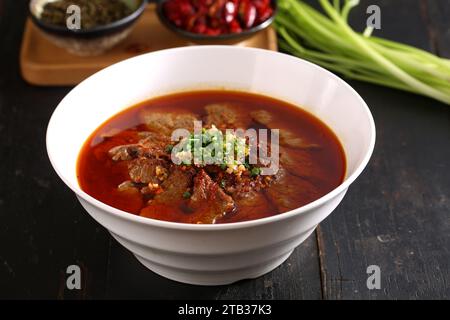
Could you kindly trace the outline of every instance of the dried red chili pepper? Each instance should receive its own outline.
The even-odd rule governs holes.
[[[236,4],[232,1],[227,1],[224,6],[223,13],[223,17],[226,23],[229,24],[235,19],[237,11]]]
[[[272,16],[274,11],[270,0],[169,0],[164,3],[163,11],[167,18],[176,26],[185,30],[196,33],[210,35],[215,35],[231,33],[239,33],[246,29],[250,28],[267,20]]]
[[[256,20],[257,15],[257,11],[256,8],[250,0],[243,0],[240,2],[239,9],[239,17],[245,29],[246,28],[251,28],[254,24]]]

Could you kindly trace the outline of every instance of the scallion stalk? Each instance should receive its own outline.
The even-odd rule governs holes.
[[[438,57],[426,51],[404,44],[372,36],[372,29],[368,28],[362,33],[354,31],[348,24],[348,16],[352,8],[358,4],[359,0],[346,0],[342,1],[336,0],[318,0],[325,14],[318,11],[300,0],[279,0],[279,12],[275,22],[275,26],[279,35],[279,44],[281,49],[296,56],[306,59],[349,78],[368,82],[427,96],[450,105],[450,60]]]

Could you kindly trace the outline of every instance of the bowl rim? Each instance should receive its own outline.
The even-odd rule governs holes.
[[[374,151],[376,136],[376,129],[373,117],[368,106],[359,94],[346,82],[331,72],[315,64],[300,58],[278,52],[256,48],[238,47],[223,45],[206,45],[202,46],[197,46],[181,47],[156,51],[136,56],[122,61],[112,65],[102,70],[87,78],[74,88],[63,98],[55,109],[49,121],[46,133],[46,143],[47,153],[53,168],[64,183],[79,197],[90,204],[115,216],[123,220],[166,229],[178,230],[213,231],[248,228],[272,223],[291,218],[296,215],[300,215],[313,209],[320,207],[346,190],[356,179],[360,175],[367,165]],[[272,216],[254,220],[220,224],[193,224],[165,221],[135,215],[108,205],[94,198],[82,190],[78,183],[75,185],[67,180],[65,176],[59,169],[52,156],[54,150],[50,143],[50,137],[56,116],[65,101],[77,87],[93,81],[97,76],[106,72],[118,65],[124,65],[147,56],[163,54],[170,52],[199,51],[204,51],[207,50],[253,51],[254,52],[279,56],[283,59],[287,59],[306,64],[323,72],[330,77],[341,83],[359,102],[368,119],[370,127],[370,141],[365,154],[362,160],[356,168],[341,184],[331,191],[318,199],[305,205],[283,213]]]
[[[112,22],[105,25],[101,25],[90,29],[70,30],[68,28],[51,24],[44,22],[34,14],[32,6],[34,1],[33,0],[29,2],[28,11],[32,21],[39,27],[47,32],[63,36],[82,37],[90,37],[101,36],[108,33],[112,33],[125,27],[131,24],[140,17],[143,12],[146,8],[149,0],[140,0],[141,2],[135,10],[130,14],[118,20]]]
[[[157,0],[157,6],[156,11],[159,19],[168,29],[185,38],[196,41],[215,41],[234,40],[238,40],[242,38],[250,37],[260,31],[265,29],[270,26],[273,22],[278,12],[278,5],[277,0],[270,0],[273,7],[273,11],[272,15],[261,23],[257,25],[238,33],[231,33],[215,35],[208,35],[191,32],[178,27],[175,25],[168,19],[163,10],[163,6],[165,2],[170,0]]]

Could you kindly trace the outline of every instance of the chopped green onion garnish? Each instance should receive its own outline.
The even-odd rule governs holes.
[[[183,193],[183,198],[185,199],[189,199],[191,197],[191,193],[188,191],[187,191]]]
[[[251,169],[251,176],[255,177],[256,176],[260,175],[261,173],[261,169],[257,167],[255,167]]]
[[[173,145],[167,145],[165,149],[165,150],[167,153],[171,153],[174,147]]]

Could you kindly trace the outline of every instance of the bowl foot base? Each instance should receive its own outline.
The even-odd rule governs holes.
[[[236,270],[229,270],[210,272],[212,271],[195,271],[173,268],[156,264],[138,255],[135,255],[139,262],[152,271],[161,276],[179,282],[188,284],[208,286],[231,284],[240,280],[257,278],[273,270],[283,263],[292,254],[293,250],[289,252],[269,261],[264,264]]]

